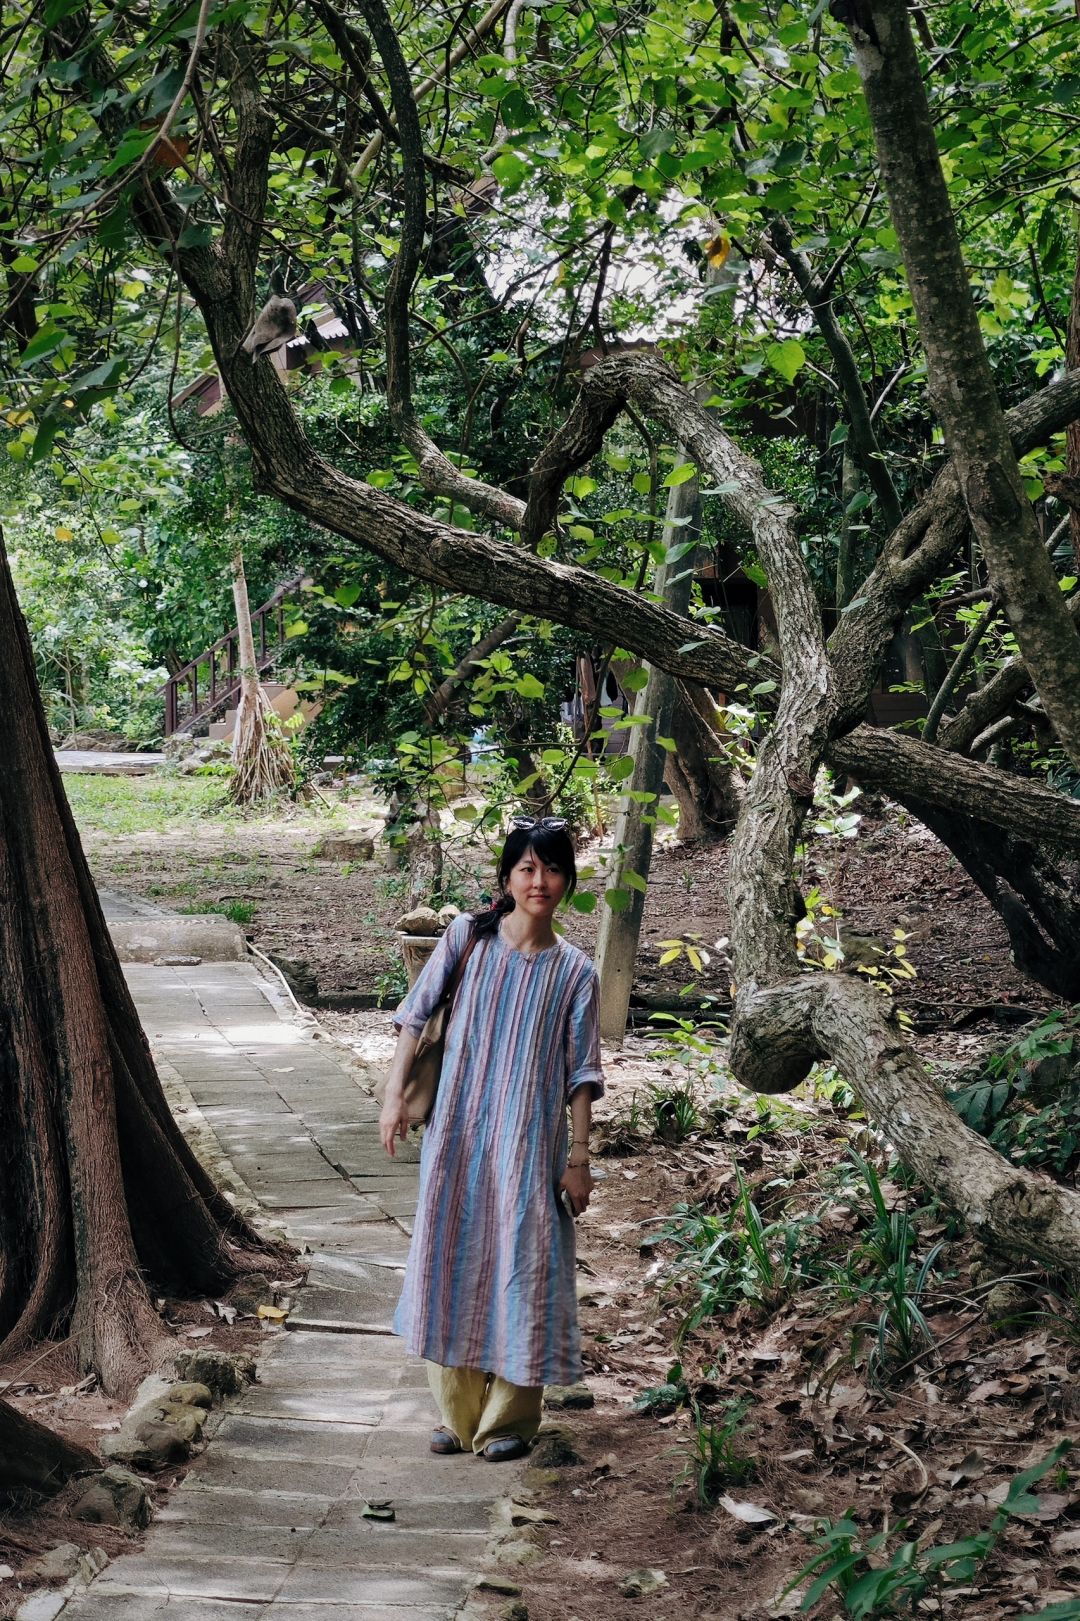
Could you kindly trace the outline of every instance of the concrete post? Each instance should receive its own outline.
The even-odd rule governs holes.
[[[630,895],[629,905],[617,912],[605,903],[601,912],[595,958],[600,980],[600,1023],[602,1039],[620,1046],[624,1037],[645,902],[644,890],[626,882],[628,872],[648,881],[657,804],[663,781],[664,751],[656,738],[669,736],[675,688],[672,676],[647,664],[648,683],[637,695],[633,715],[650,719],[632,727],[629,754],[635,770],[623,785],[624,798],[616,823],[612,856],[605,877],[605,889],[623,889]],[[662,540],[667,550],[696,537],[700,525],[697,477],[669,490]],[[694,555],[693,548],[671,564],[662,564],[657,571],[654,588],[664,605],[684,614],[690,601]],[[643,803],[638,794],[654,796]]]

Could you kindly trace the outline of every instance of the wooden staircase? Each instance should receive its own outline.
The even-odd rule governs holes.
[[[191,734],[208,730],[210,736],[230,737],[240,688],[238,634],[235,628],[167,679],[163,690],[165,701],[165,737],[170,737],[180,731]],[[257,669],[261,676],[273,666],[286,642],[285,604],[303,584],[305,576],[301,574],[280,586],[269,599],[251,614]],[[301,705],[295,693],[278,683],[263,684],[275,707],[287,719]],[[286,692],[293,702],[277,702]],[[223,721],[215,719],[231,706]]]

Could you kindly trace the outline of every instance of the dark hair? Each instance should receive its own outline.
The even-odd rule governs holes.
[[[557,868],[566,878],[566,897],[572,896],[577,884],[576,860],[573,843],[565,827],[550,829],[537,826],[529,828],[511,828],[506,837],[496,871],[498,894],[491,905],[474,915],[473,934],[481,937],[497,930],[500,919],[514,909],[514,902],[506,888],[509,875],[530,849],[547,865]]]

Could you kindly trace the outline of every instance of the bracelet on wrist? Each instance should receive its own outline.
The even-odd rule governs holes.
[[[568,1169],[586,1168],[590,1163],[590,1158],[587,1156],[586,1158],[578,1161],[568,1160]]]

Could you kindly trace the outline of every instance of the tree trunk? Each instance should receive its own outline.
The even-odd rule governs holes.
[[[165,1291],[204,1294],[225,1288],[241,1263],[258,1265],[262,1244],[215,1188],[172,1119],[107,929],[50,746],[30,648],[0,536],[0,742],[5,765],[0,775],[0,1141],[4,1146],[4,1171],[0,1183],[0,1351],[9,1356],[57,1328],[72,1336],[83,1369],[93,1369],[110,1392],[125,1391],[165,1334],[144,1280]]]
[[[74,1475],[98,1470],[102,1466],[96,1456],[25,1415],[5,1401],[0,1400],[0,1501],[23,1498],[28,1494],[45,1497],[54,1494]]]
[[[676,749],[664,756],[664,779],[679,805],[679,833],[682,840],[724,836],[735,827],[742,801],[743,783],[736,768],[726,758],[724,741],[715,729],[715,707],[706,691],[701,687],[677,681],[669,731]]]
[[[1026,494],[987,358],[938,153],[932,121],[904,0],[845,0],[842,9],[849,24],[876,145],[882,183],[901,250],[927,364],[928,386],[970,519],[1035,686],[1062,745],[1074,764],[1080,765],[1080,638],[1070,617]]]
[[[600,1028],[603,1039],[622,1045],[637,958],[660,790],[664,779],[664,748],[660,740],[668,735],[677,686],[668,672],[646,665],[647,681],[636,698],[629,753],[634,769],[625,785],[614,834],[614,847],[605,879],[605,888],[625,891],[628,901],[619,911],[606,903],[600,919],[595,956],[600,982]],[[678,560],[658,566],[654,586],[656,596],[675,611],[684,614],[689,604],[692,580],[691,557],[696,548],[700,522],[699,484],[696,476],[669,490],[663,536],[664,555],[685,542],[692,548]]]
[[[1080,367],[1080,231],[1077,240],[1077,252],[1066,344],[1066,366],[1072,368]],[[1080,480],[1080,421],[1073,421],[1066,427],[1066,459],[1068,475],[1074,480]],[[1080,511],[1074,506],[1070,511],[1070,535],[1077,564],[1080,565]],[[1080,0],[1077,0],[1077,11],[1080,18]]]
[[[242,548],[237,547],[232,564],[232,586],[238,636],[241,690],[235,722],[232,749],[233,777],[230,784],[230,797],[240,806],[252,806],[280,792],[294,789],[296,772],[291,751],[281,731],[280,721],[261,685],[257,665]]]

